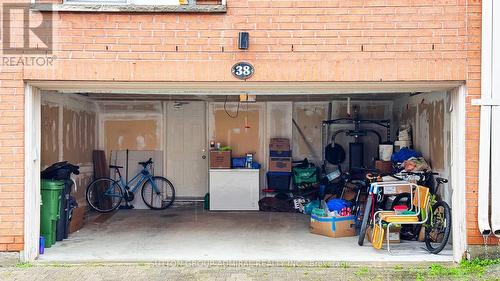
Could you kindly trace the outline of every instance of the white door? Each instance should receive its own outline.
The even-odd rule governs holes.
[[[180,102],[167,102],[167,177],[171,180],[175,187],[177,198],[194,199],[202,198],[208,192],[208,162],[206,136],[206,106],[204,102],[192,101],[189,102],[184,101]]]

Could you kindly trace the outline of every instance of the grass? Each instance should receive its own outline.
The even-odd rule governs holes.
[[[357,276],[367,276],[369,273],[369,269],[366,267],[362,267],[358,269],[354,274]]]
[[[481,259],[475,259],[471,260],[465,260],[461,262],[458,266],[454,267],[447,267],[438,264],[434,264],[429,267],[428,276],[433,277],[459,277],[475,276],[480,277],[484,275],[485,269],[489,266],[500,264],[500,259],[493,259],[489,260]]]
[[[399,265],[395,265],[394,268],[395,271],[400,271],[404,269],[403,266]]]
[[[19,262],[21,263],[17,263],[15,267],[18,268],[30,268],[34,266],[31,263],[27,262]]]

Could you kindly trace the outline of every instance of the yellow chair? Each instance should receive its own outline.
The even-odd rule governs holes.
[[[374,214],[374,220],[375,222],[373,231],[372,242],[373,247],[380,250],[382,247],[384,234],[387,233],[386,241],[387,241],[387,251],[392,254],[390,247],[389,230],[392,225],[408,225],[415,224],[413,225],[424,224],[428,220],[429,190],[429,188],[422,186],[416,186],[414,189],[412,199],[412,214],[397,214],[393,211],[379,211]],[[388,224],[384,228],[384,224]]]

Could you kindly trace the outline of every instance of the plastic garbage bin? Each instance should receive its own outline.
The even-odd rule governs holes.
[[[59,218],[56,224],[56,241],[60,241],[64,239],[68,238],[69,230],[69,220],[72,206],[70,206],[69,201],[71,194],[71,190],[73,183],[71,179],[71,174],[79,175],[79,166],[74,165],[65,161],[55,163],[48,167],[43,171],[41,173],[41,179],[64,181],[64,188],[61,194],[61,201],[59,214]]]
[[[69,230],[69,217],[70,211],[69,199],[73,182],[69,179],[64,179],[64,188],[61,194],[61,201],[59,215],[60,215],[56,226],[56,241],[61,241],[64,239],[68,238]]]
[[[61,200],[61,193],[64,187],[64,181],[41,180],[41,212],[40,231],[41,235],[45,238],[45,248],[49,248],[55,243],[56,239],[56,226],[59,215]]]

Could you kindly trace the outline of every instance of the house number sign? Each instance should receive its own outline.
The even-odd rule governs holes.
[[[234,64],[231,71],[233,75],[234,76],[239,79],[244,80],[245,80],[251,77],[254,73],[254,68],[250,63],[246,62],[239,62],[235,64]]]

